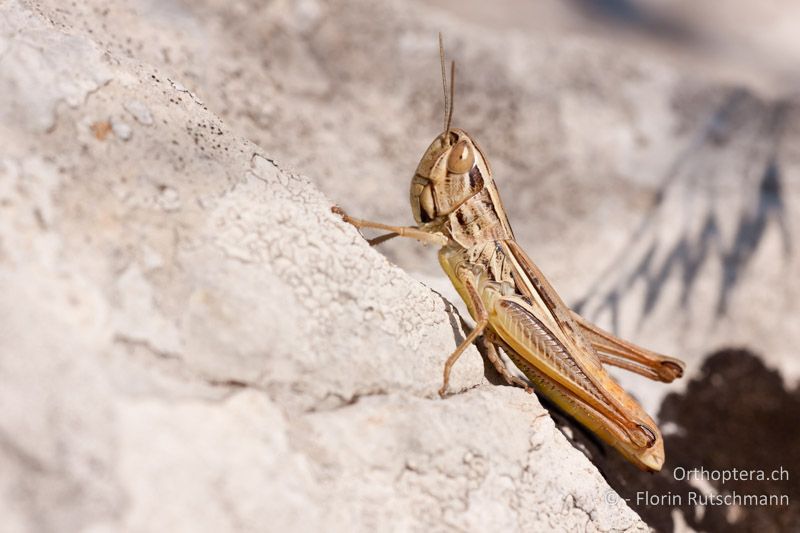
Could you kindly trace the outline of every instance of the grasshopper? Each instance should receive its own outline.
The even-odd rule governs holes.
[[[425,152],[411,181],[410,200],[416,226],[395,226],[353,218],[336,206],[332,209],[355,227],[383,230],[389,232],[370,241],[374,245],[399,235],[439,246],[438,258],[441,266],[466,304],[476,325],[445,362],[440,396],[446,396],[451,368],[466,348],[480,337],[489,360],[508,384],[520,386],[531,392],[530,384],[511,372],[499,355],[498,348],[502,350],[538,391],[594,433],[642,470],[659,471],[664,463],[663,439],[655,423],[635,400],[608,374],[603,365],[613,365],[658,381],[669,382],[683,375],[684,365],[680,360],[655,353],[618,338],[587,321],[568,308],[541,272],[516,241],[484,153],[469,134],[451,126],[454,95],[455,62],[451,63],[449,93],[441,34],[439,42],[444,94],[444,130],[433,141]]]

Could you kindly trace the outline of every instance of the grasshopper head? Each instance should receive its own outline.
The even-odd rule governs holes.
[[[488,165],[484,156],[476,144],[464,130],[453,128],[441,134],[432,142],[421,159],[411,183],[410,198],[414,218],[418,224],[434,222],[446,216],[483,189],[485,180],[490,176]]]
[[[425,152],[417,168],[411,184],[410,197],[413,214],[417,224],[423,224],[439,222],[473,196],[483,189],[485,180],[490,180],[491,175],[484,156],[470,136],[461,129],[451,128],[454,94],[455,62],[451,63],[449,94],[445,68],[444,48],[441,34],[439,34],[439,43],[444,95],[444,130],[431,144]]]

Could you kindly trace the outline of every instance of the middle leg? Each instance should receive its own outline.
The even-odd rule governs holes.
[[[471,344],[482,334],[488,323],[488,313],[472,283],[468,280],[464,280],[464,285],[472,301],[472,306],[476,313],[477,317],[476,326],[448,358],[445,364],[443,375],[443,384],[439,391],[440,397],[444,398],[446,394],[449,383],[450,373],[453,365],[462,354],[467,347]]]
[[[484,334],[484,345],[486,349],[488,357],[496,370],[504,379],[509,385],[522,387],[528,393],[534,392],[529,383],[519,377],[512,374],[500,356],[497,347],[500,343],[495,333],[488,329]]]

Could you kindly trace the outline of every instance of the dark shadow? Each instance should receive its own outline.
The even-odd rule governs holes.
[[[684,394],[669,394],[660,409],[659,424],[665,431],[666,464],[661,472],[653,474],[638,471],[607,446],[585,438],[583,432],[575,432],[575,442],[586,450],[611,485],[650,526],[661,532],[671,532],[676,528],[672,512],[679,509],[685,521],[694,530],[712,532],[779,532],[800,531],[800,388],[786,390],[779,373],[766,367],[757,356],[746,350],[724,350],[711,355],[705,362],[698,377],[690,382]],[[706,483],[721,495],[761,495],[774,497],[772,504],[762,502],[737,505],[708,505],[702,510],[690,501],[691,494],[704,494],[699,485],[690,483],[681,473],[701,468],[707,472],[764,471],[768,476],[783,468],[782,479],[743,479],[726,481],[707,479]]]

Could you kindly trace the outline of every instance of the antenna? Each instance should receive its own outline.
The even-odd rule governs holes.
[[[449,135],[453,111],[455,68],[455,61],[451,61],[450,84],[448,93],[448,87],[445,64],[445,57],[442,34],[440,31],[438,35],[439,41],[440,60],[444,99],[444,130],[447,135],[447,141],[449,144]]]
[[[445,62],[445,56],[442,33],[440,31],[438,35],[439,44],[440,60],[444,102],[444,127],[445,131],[449,131],[449,119],[448,117],[449,113],[448,92],[446,71]]]
[[[451,61],[450,84],[450,92],[449,105],[447,114],[447,118],[445,126],[445,130],[449,136],[450,129],[453,111],[454,99],[455,75],[455,61]]]

